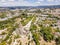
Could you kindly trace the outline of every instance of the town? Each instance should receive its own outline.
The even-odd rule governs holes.
[[[60,45],[60,8],[40,8],[36,9],[38,8],[28,9],[16,9],[12,10],[8,9],[2,9],[4,8],[0,9],[0,45]]]

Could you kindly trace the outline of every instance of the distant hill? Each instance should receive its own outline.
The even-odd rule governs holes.
[[[52,5],[50,6],[38,6],[35,8],[60,8],[60,5]]]
[[[60,5],[52,5],[50,6],[17,6],[5,7],[0,7],[0,8],[4,8],[13,9],[19,8],[17,9],[26,9],[37,8],[60,8]]]

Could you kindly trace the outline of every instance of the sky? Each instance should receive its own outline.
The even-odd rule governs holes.
[[[3,6],[3,7],[10,6],[35,6],[48,5],[60,5],[60,0],[0,0],[0,7]]]

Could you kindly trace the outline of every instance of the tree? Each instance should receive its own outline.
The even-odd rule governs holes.
[[[42,35],[45,41],[49,41],[50,43],[51,39],[52,41],[54,36],[53,35],[50,27],[42,27],[40,31],[40,32]]]
[[[60,37],[59,37],[55,39],[56,45],[60,45]]]

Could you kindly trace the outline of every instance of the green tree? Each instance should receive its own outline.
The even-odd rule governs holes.
[[[53,41],[54,35],[52,33],[51,28],[49,27],[42,27],[40,31],[40,32],[42,35],[45,41],[49,41],[49,43],[52,39]]]

